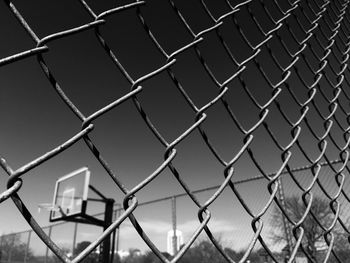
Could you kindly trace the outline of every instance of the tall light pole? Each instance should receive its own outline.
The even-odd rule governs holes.
[[[288,219],[281,213],[283,224],[285,234],[288,248],[289,257],[290,257],[293,251],[293,240],[292,231]],[[287,208],[285,200],[285,196],[283,186],[281,175],[280,175],[277,180],[278,186],[278,198],[281,205],[285,212],[286,210],[287,212]]]

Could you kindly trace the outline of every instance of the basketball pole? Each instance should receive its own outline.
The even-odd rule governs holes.
[[[103,199],[97,199],[99,200],[89,198],[86,200],[95,201],[99,201],[105,203],[105,209],[104,218],[102,226],[103,226],[103,231],[105,231],[113,222],[113,218],[114,206],[115,200],[110,198],[105,197],[104,195],[93,186],[89,184],[89,188],[102,198]],[[114,256],[114,248],[111,247],[111,235],[112,237],[111,233],[107,238],[105,238],[102,244],[102,250],[100,254],[99,261],[101,263],[112,263],[112,260]]]
[[[113,222],[113,218],[114,206],[115,200],[105,196],[93,186],[89,184],[89,188],[102,199],[92,198],[88,198],[85,202],[85,207],[87,202],[101,202],[105,204],[104,220],[102,220],[97,218],[93,216],[88,215],[84,212],[78,216],[64,218],[65,221],[86,224],[102,227],[104,232]],[[114,255],[114,250],[111,246],[111,241],[112,233],[101,243],[100,252],[98,259],[98,263],[112,263]]]
[[[106,263],[108,262],[112,263],[111,261],[112,257],[113,259],[114,249],[111,249],[111,235],[109,235],[108,238],[104,239],[102,246],[101,258],[100,262],[102,263]],[[105,199],[105,205],[104,224],[103,229],[104,231],[112,224],[113,220],[114,199],[108,199]]]

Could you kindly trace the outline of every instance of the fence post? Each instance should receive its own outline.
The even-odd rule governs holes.
[[[119,248],[119,242],[120,226],[116,228],[113,233],[113,239],[112,250],[118,254]],[[114,210],[114,220],[112,221],[116,221],[119,218],[121,206],[120,204],[116,204],[117,208],[118,209]],[[111,262],[113,263],[114,258],[114,254],[112,254],[113,258],[112,256]]]
[[[0,262],[4,262],[2,260],[3,256],[3,252],[1,251],[3,251],[2,246],[3,248],[3,241],[4,237],[2,234],[0,241]]]
[[[74,258],[75,255],[76,243],[77,233],[78,225],[77,221],[74,225],[73,239],[72,250],[72,254]]]
[[[48,261],[48,257],[49,249],[50,248],[46,247],[45,259],[45,263],[49,262]],[[51,238],[52,228],[52,226],[49,226],[49,228],[48,237]]]
[[[24,263],[28,262],[27,261],[29,247],[30,243],[31,235],[32,231],[29,231],[28,234],[27,244],[26,245],[24,257]]]
[[[121,224],[117,229],[117,234],[116,247],[117,251],[119,251],[120,241],[120,230]],[[122,206],[123,205],[119,204],[119,208],[117,212],[117,217],[119,218],[121,216],[122,212]]]
[[[172,200],[172,222],[173,234],[172,238],[173,242],[173,254],[176,255],[177,253],[177,241],[176,230],[177,226],[176,221],[177,220],[176,215],[176,198],[174,195],[171,200]]]
[[[9,252],[8,262],[10,263],[12,259],[12,252],[15,242],[15,240],[16,234],[11,235],[13,236],[12,241],[12,243],[10,247]]]

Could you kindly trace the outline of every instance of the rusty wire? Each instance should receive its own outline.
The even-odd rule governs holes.
[[[344,96],[349,104],[350,96],[348,89],[350,81],[346,76],[350,49],[350,18],[347,0],[321,1],[288,1],[271,1],[275,12],[271,13],[264,0],[247,0],[234,5],[228,0],[224,1],[229,11],[216,18],[204,0],[198,0],[211,21],[211,25],[199,32],[195,31],[182,13],[175,0],[167,1],[185,29],[193,39],[175,51],[169,52],[163,48],[143,14],[143,7],[148,1],[137,1],[113,8],[97,14],[86,0],[80,0],[81,5],[91,17],[91,22],[40,38],[34,31],[12,1],[4,0],[6,5],[35,43],[33,48],[0,59],[0,66],[5,66],[29,57],[36,57],[43,73],[56,91],[58,96],[81,121],[81,130],[65,142],[43,155],[15,170],[2,156],[0,164],[9,176],[6,191],[0,194],[0,204],[11,197],[20,212],[35,232],[58,258],[64,262],[79,262],[95,248],[128,217],[139,235],[153,252],[164,262],[169,262],[143,230],[133,213],[139,204],[135,194],[157,177],[165,168],[169,169],[190,198],[198,208],[199,227],[188,241],[170,261],[176,263],[190,247],[201,232],[205,232],[211,241],[228,262],[234,262],[217,241],[207,224],[211,216],[209,207],[227,187],[231,189],[251,219],[252,228],[255,233],[240,262],[245,262],[258,241],[274,261],[278,262],[261,235],[263,227],[262,217],[274,203],[278,206],[289,223],[293,236],[293,246],[290,250],[289,262],[293,262],[298,251],[302,251],[312,261],[302,242],[304,230],[302,224],[306,217],[311,215],[323,229],[327,250],[324,262],[327,262],[331,254],[340,261],[334,248],[334,226],[338,222],[346,233],[350,234],[349,230],[339,215],[341,209],[338,200],[341,195],[350,202],[349,194],[344,191],[345,171],[349,171],[347,164],[349,157],[348,147],[350,142],[349,129],[350,122],[349,115],[339,97]],[[87,146],[111,178],[124,194],[123,206],[124,210],[118,219],[96,240],[74,259],[70,260],[65,254],[50,238],[36,222],[18,194],[22,186],[22,179],[29,171],[62,152],[83,139]],[[58,39],[69,37],[87,30],[93,30],[107,56],[111,58],[115,65],[129,83],[130,91],[86,117],[66,94],[44,59],[45,55],[50,49],[47,44]],[[117,110],[118,106],[127,100],[131,100],[148,127],[164,148],[164,160],[158,168],[139,184],[130,189],[126,188],[104,158],[103,153],[89,136],[95,127],[94,121],[111,110]],[[164,58],[163,66],[135,79],[118,59],[118,53],[109,46],[100,30],[108,22],[109,16],[115,16],[127,9],[132,9],[146,33]],[[144,108],[142,102],[137,96],[143,92],[143,83],[163,72],[167,73],[192,110],[194,118],[193,123],[173,141],[168,141],[157,128]],[[186,183],[172,161],[178,153],[176,146],[195,130],[199,131],[204,142],[217,160],[222,166],[224,178],[221,185],[205,203],[201,203]],[[194,51],[203,68],[212,81],[217,90],[217,95],[200,107],[196,105],[175,74],[173,67],[177,62],[177,56],[190,51]],[[236,188],[232,180],[236,162],[246,153],[268,183],[269,199],[261,211],[254,213]],[[243,144],[229,160],[224,159],[211,141],[209,136],[203,125],[206,120],[209,109],[219,103],[223,105],[232,121],[243,137]],[[201,50],[201,43],[206,41],[207,35],[214,33],[235,69],[227,79],[219,81]],[[278,191],[281,175],[286,173],[289,175],[301,191],[305,209],[303,217],[297,222],[290,218],[278,196]],[[272,174],[265,171],[250,146],[254,140],[260,140],[255,131],[262,128],[266,131],[278,149],[283,164]],[[258,111],[258,121],[250,127],[244,127],[236,116],[227,99],[227,93],[233,81],[242,88]],[[312,189],[317,184],[327,197],[334,215],[332,224],[326,229],[311,209],[313,197]],[[262,104],[254,95],[243,74],[248,67],[256,67],[270,89],[270,98]],[[225,23],[233,25],[250,51],[242,61],[238,62],[220,30]],[[291,167],[289,162],[293,154],[292,148],[297,148],[308,161],[314,178],[307,187],[301,185],[295,175],[295,168]],[[281,144],[267,121],[272,106],[276,106],[280,114],[288,125],[292,138],[285,146]],[[333,175],[339,188],[335,195],[330,195],[326,190],[318,178],[322,164],[322,159],[326,161],[333,171]],[[236,15],[243,10],[247,13],[260,33],[260,40],[254,44],[246,34],[244,26]],[[317,142],[320,153],[315,157],[310,156],[298,138],[305,128],[309,131]],[[298,106],[299,117],[294,121],[289,118],[285,108],[279,97],[283,90],[287,91]],[[268,70],[262,65],[260,55],[267,51],[279,72],[279,79],[272,78]],[[314,107],[324,126],[324,133],[318,135],[310,123],[310,107]],[[341,166],[338,170],[326,153],[329,143],[337,148]],[[271,43],[275,39],[290,59],[288,63],[280,61]],[[252,4],[259,4],[271,28],[267,28],[254,12]],[[344,142],[341,146],[330,132],[335,124],[342,130]],[[323,97],[329,110],[328,116],[324,114],[314,98],[318,94]],[[346,117],[347,126],[343,127],[335,113],[342,112]],[[302,84],[295,88],[288,81],[293,74]],[[333,96],[329,97],[320,81],[325,81],[331,89]],[[308,96],[302,101],[294,90],[302,89]],[[294,43],[294,51],[290,48],[285,37],[285,31]],[[302,62],[310,72],[306,74],[299,66]],[[305,75],[311,73],[313,82],[309,83]],[[330,55],[337,62],[335,67],[329,60]]]

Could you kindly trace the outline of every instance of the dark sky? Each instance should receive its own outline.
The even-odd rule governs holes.
[[[80,131],[82,123],[61,100],[45,76],[34,56],[0,68],[0,109],[2,113],[0,142],[1,154],[15,170],[64,142]],[[94,30],[90,30],[48,43],[49,51],[42,55],[52,73],[65,93],[82,113],[87,116],[128,93],[131,86],[102,48],[95,35]],[[140,116],[133,102],[129,99],[93,122],[95,127],[90,136],[119,179],[130,189],[149,175],[163,162],[165,147],[156,139]],[[83,166],[88,166],[92,173],[92,184],[121,203],[123,195],[99,164],[82,140],[66,151],[24,175],[20,195],[42,225],[47,225],[47,215],[37,214],[37,204],[51,202],[55,181],[60,177]],[[135,80],[166,64],[166,59],[156,48],[141,24],[136,14],[136,8],[106,17],[106,23],[100,27],[101,34],[131,77]],[[162,135],[169,143],[175,140],[195,122],[195,114],[165,71],[142,83],[143,90],[137,97],[147,114]],[[93,21],[78,1],[38,1],[15,1],[15,5],[39,38]],[[176,147],[178,153],[173,163],[192,190],[219,184],[224,180],[223,167],[209,150],[198,131],[194,131]],[[144,17],[163,49],[169,54],[190,43],[193,39],[167,1],[153,0],[141,7]],[[199,109],[218,95],[219,89],[206,73],[194,49],[190,48],[176,57],[176,62],[171,68],[181,84]],[[221,101],[206,111],[207,117],[202,126],[225,161],[231,160],[239,151],[243,145],[244,136],[230,118]],[[0,58],[6,57],[34,47],[33,42],[3,1],[0,5]],[[220,83],[224,83],[238,68],[228,57],[214,30],[206,35],[198,46],[206,62]],[[255,107],[237,78],[226,86],[230,88],[225,97],[241,125],[248,131],[259,119],[259,109]],[[264,127],[260,126],[255,132],[251,148],[256,158],[266,173],[276,172],[282,164],[281,154]],[[222,200],[212,206],[218,220],[225,220],[235,229],[240,225],[251,234],[249,218],[243,211],[232,192],[227,192]],[[143,201],[184,192],[169,170],[165,170],[149,185],[136,195]],[[262,105],[269,101],[273,92],[258,70],[254,61],[250,61],[241,76],[256,100]],[[214,24],[198,1],[183,1],[175,1],[194,32],[198,33]],[[234,56],[240,62],[253,54],[240,36],[231,19],[225,19],[220,31]],[[271,103],[266,122],[284,147],[291,141],[291,127],[283,118],[276,105]],[[266,182],[246,184],[239,189],[253,210],[259,211],[267,200],[268,194]],[[1,211],[8,216],[0,218],[0,233],[6,233],[28,228],[9,200],[1,205]],[[294,123],[301,115],[300,107],[293,100],[285,85],[282,85],[278,100],[284,112]],[[274,83],[279,82],[283,77],[264,45],[256,59]],[[234,180],[249,178],[260,174],[246,152],[245,152],[235,166]],[[264,39],[250,18],[245,7],[235,15],[241,23],[250,41],[255,45]],[[319,154],[318,143],[303,122],[300,143],[314,160]],[[162,207],[135,213],[144,220],[170,221],[170,212],[162,213]],[[178,205],[179,221],[183,223],[196,219],[196,207],[187,199],[186,205]],[[300,84],[292,68],[288,84],[301,101],[305,101],[309,91]],[[268,44],[283,67],[291,62],[275,36]],[[324,133],[324,121],[317,114],[315,106],[310,104],[308,119],[318,134]],[[98,14],[116,5],[121,6],[125,1],[87,1]],[[310,164],[295,145],[289,165],[294,167]],[[224,0],[207,3],[216,18],[229,11]],[[264,25],[264,30],[269,31],[274,27],[267,19],[260,5],[255,3],[252,10]],[[289,48],[295,52],[298,47],[284,27],[279,31]],[[318,92],[314,102],[325,115],[329,114],[328,103]],[[296,64],[306,80],[311,83],[314,77],[301,60]],[[337,148],[330,142],[327,149],[329,159],[339,158]],[[332,132],[340,144],[344,144],[339,126],[333,125]],[[333,89],[322,79],[321,84],[325,91],[331,98]],[[1,190],[5,189],[7,175],[1,171]],[[338,109],[337,117],[344,126],[347,122],[344,115]],[[345,96],[341,95],[339,99],[344,107],[349,110]],[[305,37],[298,28],[294,27],[297,37]],[[278,11],[271,5],[271,12],[278,17]],[[304,53],[312,61],[308,48]],[[91,207],[91,211],[99,211],[98,207]],[[328,63],[334,63],[334,58],[330,57]],[[313,39],[309,42],[318,49]],[[238,217],[236,208],[243,212]],[[295,21],[290,17],[289,22],[294,25]],[[207,196],[201,197],[204,202]]]

